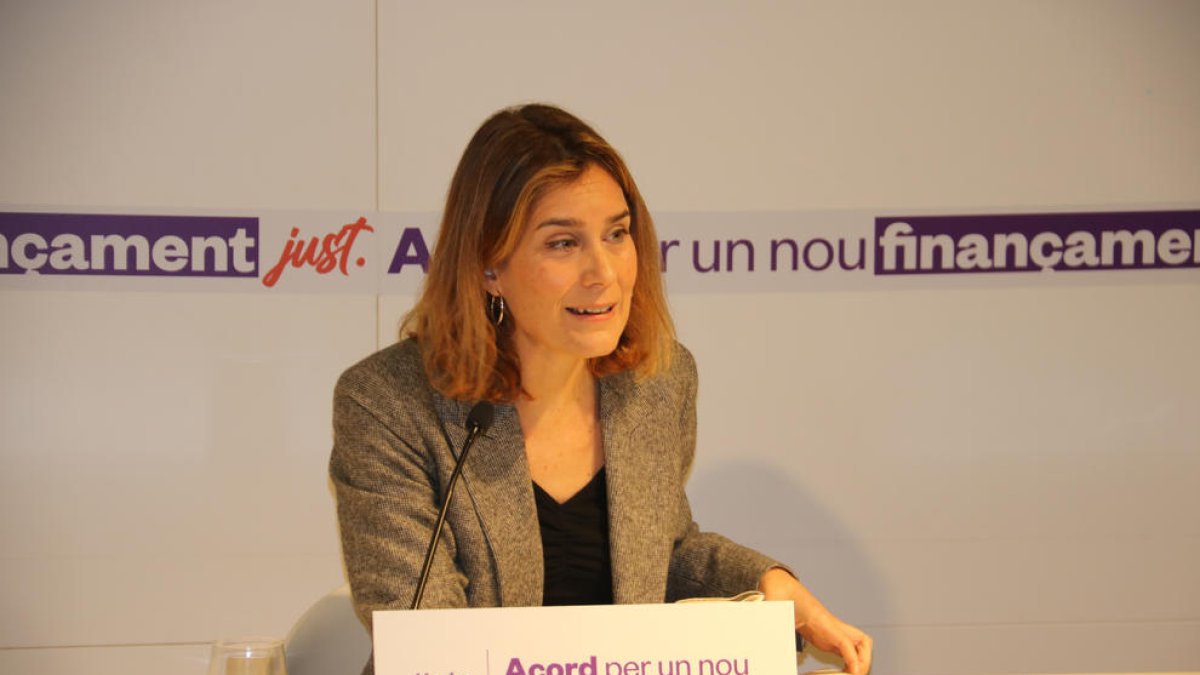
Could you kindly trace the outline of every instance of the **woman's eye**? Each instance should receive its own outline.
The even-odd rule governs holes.
[[[551,240],[546,243],[547,248],[554,250],[565,250],[574,246],[576,243],[573,239],[567,238],[562,238],[560,239],[555,239]]]
[[[619,242],[627,238],[630,234],[629,228],[625,227],[614,229],[610,234],[610,238],[612,241]]]

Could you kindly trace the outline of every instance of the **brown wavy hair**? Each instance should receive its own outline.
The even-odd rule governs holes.
[[[426,372],[435,388],[447,397],[465,400],[513,401],[524,394],[520,378],[520,364],[511,339],[517,317],[506,316],[499,329],[488,319],[484,272],[511,257],[537,201],[552,189],[576,181],[589,166],[601,167],[621,186],[631,217],[631,233],[637,253],[637,273],[627,325],[613,353],[589,360],[589,368],[596,377],[630,369],[641,378],[668,366],[675,336],[661,277],[657,234],[642,197],[620,154],[585,122],[552,105],[530,104],[501,110],[485,121],[467,145],[450,184],[439,233],[419,300],[402,322],[401,336],[413,336],[420,344]]]

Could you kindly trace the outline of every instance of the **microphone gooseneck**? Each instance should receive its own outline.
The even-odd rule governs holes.
[[[468,454],[477,437],[485,433],[491,426],[494,415],[494,407],[489,401],[480,401],[474,405],[468,414],[465,425],[468,433],[453,469],[424,560],[422,569],[411,605],[411,609],[418,609],[426,586],[434,557],[455,488]]]

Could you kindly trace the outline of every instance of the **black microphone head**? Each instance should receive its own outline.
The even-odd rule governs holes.
[[[490,427],[493,421],[494,413],[494,407],[489,401],[478,401],[472,408],[468,414],[465,426],[470,431],[476,432],[483,435]]]

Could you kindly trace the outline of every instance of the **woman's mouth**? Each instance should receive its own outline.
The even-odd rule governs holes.
[[[612,311],[616,305],[608,305],[591,307],[568,307],[566,308],[568,312],[578,316],[596,316],[606,314]]]

